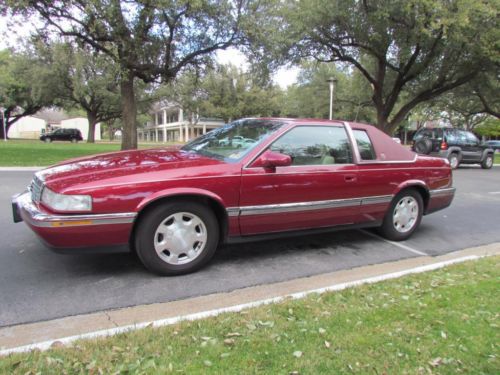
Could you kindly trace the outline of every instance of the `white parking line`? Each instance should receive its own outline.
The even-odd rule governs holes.
[[[370,236],[378,239],[383,241],[400,248],[419,255],[426,256],[430,256],[430,255],[424,252],[417,250],[398,242],[388,240],[371,232],[364,230],[358,230]]]
[[[500,191],[496,191],[498,192],[489,192],[489,194],[491,194],[495,195],[500,194]]]
[[[425,265],[394,272],[371,277],[332,285],[316,289],[260,300],[191,314],[130,325],[121,326],[67,337],[45,341],[22,346],[0,350],[0,356],[5,356],[10,354],[30,351],[35,349],[44,350],[50,349],[53,343],[57,341],[66,344],[82,339],[91,339],[101,337],[105,337],[149,327],[158,327],[176,324],[182,321],[191,321],[219,315],[223,313],[234,312],[238,312],[246,309],[283,301],[288,298],[295,299],[300,299],[312,294],[322,294],[326,292],[337,291],[364,284],[369,284],[401,277],[406,275],[426,272],[439,269],[450,265],[467,261],[480,259],[485,256],[472,255]]]

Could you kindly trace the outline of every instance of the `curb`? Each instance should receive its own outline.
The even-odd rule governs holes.
[[[0,167],[0,171],[23,172],[21,171],[33,171],[33,172],[46,168],[45,166],[41,166],[37,167],[31,166],[33,167]]]
[[[429,271],[445,267],[449,265],[478,259],[483,257],[500,255],[500,243],[467,249],[435,257],[426,256],[406,259],[394,262],[366,266],[277,283],[245,288],[229,292],[191,298],[185,300],[138,306],[57,319],[49,321],[0,328],[0,355],[36,350],[48,350],[56,343],[69,344],[77,340],[109,336],[150,326],[157,327],[174,324],[184,320],[197,320],[229,312],[236,312],[250,308],[281,301],[288,298],[296,299],[305,297],[310,294],[341,290],[359,285],[397,278],[407,275]]]

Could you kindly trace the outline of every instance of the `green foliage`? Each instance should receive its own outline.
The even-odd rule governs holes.
[[[337,70],[333,63],[304,63],[298,78],[298,82],[287,89],[283,111],[283,115],[290,117],[323,118],[328,118],[329,114],[330,89],[327,81],[331,76],[337,80],[334,91],[333,118],[373,123],[375,119],[374,112],[370,98],[370,87],[358,72]]]
[[[474,129],[477,134],[488,137],[496,137],[496,138],[500,137],[500,120],[496,119],[490,118],[483,123]]]
[[[242,39],[240,27],[244,19],[250,19],[256,10],[253,4],[258,1],[204,0],[189,1],[181,0],[161,0],[153,2],[139,0],[126,2],[111,0],[74,1],[70,2],[59,0],[53,1],[35,0],[33,1],[8,1],[6,6],[0,4],[0,11],[7,9],[14,14],[36,15],[45,25],[44,32],[50,36],[51,32],[75,40],[107,55],[120,67],[120,85],[122,109],[123,130],[122,147],[125,149],[138,147],[136,130],[137,116],[136,99],[134,91],[134,80],[139,79],[147,83],[155,82],[158,78],[170,83],[184,68],[203,66],[209,62],[214,52],[236,44]]]
[[[3,124],[1,121],[4,119],[6,123],[7,132],[12,125],[21,118],[35,113],[44,107],[50,106],[54,103],[55,95],[57,91],[56,86],[58,79],[57,74],[44,64],[42,60],[37,56],[28,51],[16,53],[4,50],[0,52],[0,107],[4,113],[5,119],[0,116],[0,138],[3,138]]]
[[[255,117],[276,116],[280,115],[280,110],[283,94],[279,88],[269,84],[265,87],[260,87],[250,75],[242,72],[232,65],[218,66],[213,69],[208,69],[202,76],[192,71],[187,71],[171,85],[164,87],[160,90],[165,93],[166,97],[180,104],[191,122],[196,122],[197,114],[207,117],[222,118],[225,122],[244,117]]]
[[[85,112],[89,125],[88,142],[93,143],[96,123],[109,121],[121,117],[121,107],[119,91],[119,78],[120,70],[109,56],[92,50],[85,46],[78,47],[70,43],[56,42],[49,44],[41,40],[34,40],[34,47],[37,53],[43,60],[48,68],[57,76],[56,85],[56,103],[67,110],[81,109]]]
[[[494,56],[498,56],[498,0],[481,2],[473,0],[454,0],[445,2],[438,0],[384,0],[378,1],[334,0],[328,1],[320,0],[298,1],[289,0],[270,5],[270,17],[261,16],[266,28],[274,30],[268,33],[267,40],[257,40],[265,47],[272,45],[271,52],[280,55],[282,59],[295,62],[307,59],[347,64],[361,73],[372,89],[371,98],[377,113],[377,126],[390,134],[407,116],[409,112],[420,104],[473,80],[479,72],[491,70],[494,65]]]

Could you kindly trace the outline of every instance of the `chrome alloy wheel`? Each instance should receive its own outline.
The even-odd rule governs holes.
[[[394,227],[397,231],[401,233],[405,233],[411,230],[415,225],[419,216],[419,207],[418,203],[414,197],[410,196],[405,196],[396,204],[393,213],[393,223]]]
[[[161,222],[155,232],[154,239],[154,248],[160,259],[169,264],[174,265],[188,264],[198,257],[204,251],[207,241],[207,229],[205,224],[197,215],[187,212],[178,212],[169,216]]]
[[[459,163],[458,156],[456,154],[452,154],[449,160],[450,161],[450,165],[451,169],[455,169],[457,168]]]

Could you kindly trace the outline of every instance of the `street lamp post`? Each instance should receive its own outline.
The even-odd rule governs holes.
[[[335,77],[331,77],[326,81],[329,82],[330,92],[330,105],[329,116],[329,120],[332,120],[333,112],[333,98],[335,85],[337,81],[337,80]]]

